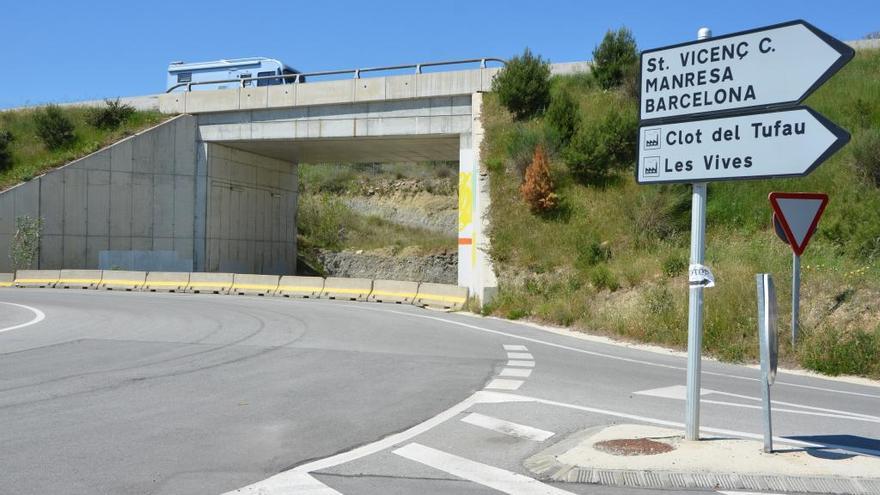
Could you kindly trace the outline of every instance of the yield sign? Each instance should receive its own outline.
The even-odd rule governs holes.
[[[769,196],[770,203],[795,255],[800,256],[809,242],[823,213],[828,201],[828,195],[819,193],[790,193],[772,192]]]

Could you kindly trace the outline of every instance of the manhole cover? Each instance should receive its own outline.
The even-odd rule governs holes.
[[[638,439],[620,439],[608,440],[595,443],[594,447],[599,450],[615,455],[627,456],[646,455],[654,455],[669,452],[674,449],[671,445],[661,442],[644,438]]]

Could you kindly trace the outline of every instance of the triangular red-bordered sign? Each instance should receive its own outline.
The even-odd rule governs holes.
[[[769,196],[769,200],[777,218],[783,229],[793,251],[798,256],[802,255],[814,232],[828,202],[828,194],[816,193],[794,193],[772,192]]]

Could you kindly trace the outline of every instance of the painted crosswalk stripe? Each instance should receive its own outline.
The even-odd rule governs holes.
[[[517,390],[524,382],[520,380],[498,379],[494,379],[484,388],[488,389],[507,390]]]
[[[528,353],[516,352],[508,352],[507,355],[508,359],[519,359],[532,360],[533,358],[532,354]]]
[[[503,345],[504,349],[507,351],[526,351],[528,350],[526,346],[522,345]]]
[[[532,372],[532,369],[526,368],[504,368],[499,374],[499,376],[519,377],[528,378]]]
[[[415,443],[411,443],[392,452],[397,455],[458,477],[496,490],[511,495],[571,495],[569,492],[547,485],[529,477],[477,462]]]
[[[548,431],[488,416],[477,413],[471,413],[460,420],[463,422],[511,436],[541,442],[553,436],[553,432]]]
[[[507,366],[512,367],[533,367],[535,366],[535,362],[533,361],[517,360],[509,360],[507,364]]]

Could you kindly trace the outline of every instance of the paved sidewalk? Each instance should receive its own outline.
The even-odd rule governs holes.
[[[775,442],[773,454],[764,453],[760,441],[722,437],[705,437],[699,442],[684,441],[682,431],[643,425],[620,424],[582,431],[526,460],[525,467],[541,478],[548,480],[649,488],[704,488],[726,490],[786,491],[803,493],[866,494],[880,494],[880,458],[837,449],[813,448]],[[607,451],[595,445],[609,440],[630,440],[645,439],[669,446],[671,450],[665,453],[624,455]]]

